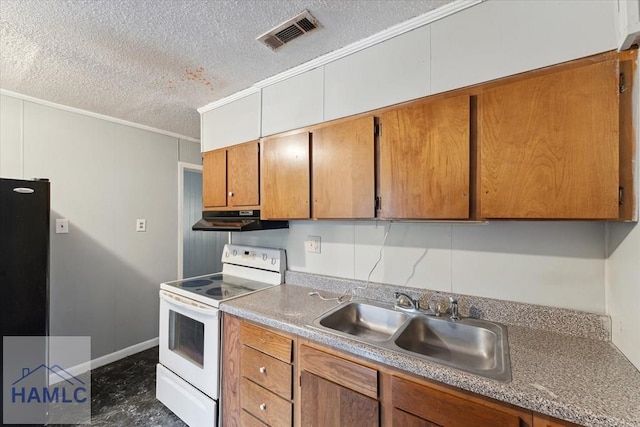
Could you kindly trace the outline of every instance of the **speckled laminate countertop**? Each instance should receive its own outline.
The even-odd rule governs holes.
[[[281,285],[220,304],[222,311],[321,343],[388,366],[538,412],[587,426],[640,426],[640,372],[608,341],[507,324],[512,374],[512,381],[505,383],[492,380],[396,352],[384,349],[309,327],[315,318],[336,305],[337,301],[324,301],[308,295],[312,288],[293,285]],[[326,296],[338,296],[323,288],[320,292]]]

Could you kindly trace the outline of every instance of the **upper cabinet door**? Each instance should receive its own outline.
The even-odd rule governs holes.
[[[325,78],[324,120],[327,121],[360,113],[422,97],[430,94],[430,26],[424,26],[327,64],[324,68]]]
[[[318,68],[264,88],[262,92],[262,137],[322,122],[323,118],[323,68]]]
[[[479,98],[480,210],[482,218],[599,219],[614,219],[618,217],[619,166],[619,112],[618,61],[607,61],[529,78],[483,91]]]
[[[385,218],[426,219],[469,219],[470,131],[470,99],[469,94],[455,97],[414,104],[385,112],[381,116],[380,120],[382,127],[380,139],[380,190],[381,204],[380,217]]]
[[[259,148],[258,141],[254,141],[248,143],[236,145],[227,149],[227,163],[228,167],[227,174],[228,185],[227,186],[228,206],[232,207],[255,206],[259,205]]]
[[[309,195],[310,191],[310,150],[309,146],[310,136],[309,132],[305,132],[292,135],[263,139],[261,158],[262,166],[261,187],[262,201],[261,216],[265,219],[308,219],[310,215]]]
[[[203,154],[203,204],[205,209],[210,208],[223,207],[227,207],[227,158],[225,149],[208,151]]]
[[[257,140],[260,136],[261,116],[261,93],[257,92],[216,108],[212,110],[205,112],[201,115],[201,148],[203,152],[226,147],[246,142],[246,141]]]
[[[373,218],[375,214],[375,159],[374,136],[374,119],[372,116],[343,122],[318,129],[313,132],[312,154],[313,196],[313,218],[328,219]]]
[[[500,78],[611,50],[617,48],[616,21],[618,1],[581,1],[548,0],[544,1],[486,1],[431,24],[431,93],[438,93]]]

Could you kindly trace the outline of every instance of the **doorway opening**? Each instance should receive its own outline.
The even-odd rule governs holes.
[[[219,272],[222,270],[221,257],[224,245],[229,239],[229,232],[192,231],[191,226],[202,218],[202,166],[183,162],[179,162],[179,180],[178,249],[178,279]]]

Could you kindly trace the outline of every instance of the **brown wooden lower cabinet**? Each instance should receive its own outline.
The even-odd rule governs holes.
[[[442,427],[441,425],[433,423],[424,419],[401,410],[397,408],[393,408],[393,413],[392,417],[394,425],[402,426],[407,427]]]
[[[243,377],[241,380],[241,387],[240,400],[242,409],[267,424],[274,427],[286,427],[292,425],[292,402],[281,398],[270,391],[262,387]]]
[[[463,396],[445,392],[429,386],[393,376],[392,383],[391,398],[394,409],[393,426],[405,426],[406,416],[395,409],[414,415],[417,419],[425,420],[425,425],[414,421],[412,425],[418,425],[450,427],[510,427],[531,426],[531,414],[527,411],[518,411],[487,402],[473,401]]]
[[[449,386],[412,376],[400,371],[282,332],[247,322],[225,313],[222,378],[222,418],[225,426],[281,426],[356,427],[363,426],[436,427],[575,427],[578,425],[556,419]]]
[[[308,427],[343,426],[374,426],[379,425],[379,402],[375,399],[363,395],[308,372],[302,370],[300,379],[301,401],[301,425]]]
[[[533,427],[579,427],[579,425],[566,421],[560,420],[555,418],[540,414],[534,414],[533,419]]]
[[[243,427],[268,427],[268,425],[262,422],[256,418],[251,415],[251,414],[244,410],[243,409],[240,415],[240,425]]]

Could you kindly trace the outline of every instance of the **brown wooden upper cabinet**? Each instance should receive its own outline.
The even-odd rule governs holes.
[[[469,206],[470,146],[470,116],[471,104],[470,95],[459,96],[416,103],[384,112],[381,116],[379,191],[380,199],[380,218],[427,219],[468,219],[470,212]]]
[[[480,216],[484,218],[523,219],[618,219],[619,203],[619,68],[617,59],[603,62],[579,66],[523,79],[483,90],[479,97],[479,188]]]
[[[263,139],[262,144],[261,168],[262,172],[261,181],[262,206],[261,215],[263,219],[308,219],[310,215],[309,197],[310,193],[310,132],[305,132]]]
[[[229,147],[205,152],[203,156],[203,201],[204,209],[208,210],[226,208],[258,208],[259,202],[259,150],[258,141],[250,142]]]
[[[370,116],[340,122],[314,130],[312,138],[312,217],[318,219],[350,219],[375,217],[375,174],[374,117]]]

